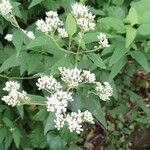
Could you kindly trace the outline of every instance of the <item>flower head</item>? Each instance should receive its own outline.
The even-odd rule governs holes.
[[[65,29],[66,28],[58,28],[58,30],[57,30],[59,34],[57,35],[63,38],[68,37],[68,33],[67,32]]]
[[[102,85],[100,82],[96,82],[96,86],[95,91],[96,89],[97,93],[101,100],[106,101],[106,100],[110,100],[110,96],[112,96],[113,92],[111,85],[107,82],[104,82]]]
[[[26,95],[28,94],[24,91],[20,92],[18,91],[20,87],[20,83],[19,85],[16,81],[10,81],[6,82],[6,85],[3,89],[3,90],[8,92],[10,93],[6,96],[4,96],[3,95],[2,100],[9,105],[11,105],[13,107],[17,105],[20,105],[22,101],[28,100],[30,98]]]
[[[61,89],[62,87],[58,81],[57,83],[57,81],[53,76],[47,77],[49,76],[42,76],[37,80],[39,81],[35,84],[37,85],[39,90],[45,89],[46,90],[47,90],[51,92],[55,92]]]
[[[5,34],[7,35],[3,38],[6,40],[10,42],[11,40],[12,42],[13,34]]]
[[[40,30],[46,34],[48,34],[50,32],[54,31],[63,26],[63,22],[59,19],[57,12],[51,11],[47,12],[46,11],[46,16],[45,21],[41,19],[36,22],[37,28],[39,30]]]
[[[71,132],[75,131],[76,133],[81,134],[79,133],[83,131],[83,128],[82,123],[87,122],[94,124],[92,123],[94,123],[93,118],[91,113],[87,110],[85,112],[81,112],[79,109],[78,112],[72,112],[72,113],[67,115],[66,120],[67,123],[70,131]]]
[[[85,70],[83,70],[82,76],[85,82],[90,83],[94,83],[96,79],[95,74],[90,72],[91,71]]]
[[[15,81],[7,81],[4,88],[2,89],[5,91],[12,92],[10,91],[15,91],[19,90],[20,86],[20,84],[19,84]]]
[[[107,38],[105,33],[100,33],[97,37],[99,41],[100,46],[104,47],[102,48],[109,47],[110,47],[110,45]]]
[[[72,94],[73,93],[67,92],[59,91],[55,93],[49,97],[47,97],[47,101],[46,103],[47,107],[47,111],[56,112],[58,114],[65,113],[67,109],[68,103],[69,101],[73,101]]]
[[[74,3],[72,6],[72,13],[75,18],[77,23],[81,29],[81,30],[85,31],[85,32],[90,30],[94,30],[95,26],[94,20],[95,16],[90,12],[88,7],[78,3]]]
[[[9,0],[1,0],[0,5],[0,13],[4,16],[6,16],[10,14],[11,12],[12,14],[12,10],[13,8]]]
[[[82,72],[83,71],[77,68],[71,69],[66,69],[65,67],[61,67],[59,68],[58,68],[60,72],[61,75],[61,79],[66,83],[67,83],[67,85],[71,88],[77,87],[79,84],[80,83],[83,81],[83,78],[81,74]]]

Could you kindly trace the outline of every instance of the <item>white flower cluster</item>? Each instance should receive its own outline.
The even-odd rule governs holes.
[[[1,0],[0,5],[0,13],[4,16],[6,16],[12,13],[12,10],[13,8],[9,0]]]
[[[35,35],[34,34],[32,31],[27,31],[22,29],[23,32],[31,39],[35,39]]]
[[[96,79],[95,76],[95,74],[90,72],[90,71],[78,69],[79,68],[69,69],[68,69],[64,67],[59,67],[61,68],[58,68],[60,72],[61,76],[61,79],[71,88],[77,87],[80,83],[85,82],[90,83],[94,83]]]
[[[10,42],[12,41],[13,35],[14,34],[6,34],[4,38],[6,40]]]
[[[110,47],[110,45],[107,38],[105,33],[100,33],[97,37],[99,41],[100,46],[104,47],[102,48],[109,47]]]
[[[71,132],[75,132],[79,134],[83,131],[83,126],[81,125],[85,122],[89,122],[88,123],[94,124],[94,119],[91,113],[87,110],[83,112],[82,113],[79,109],[78,112],[70,112],[72,113],[68,114],[65,116],[62,114],[56,114],[56,119],[54,120],[55,124],[55,128],[56,126],[57,130],[61,130],[59,129],[63,128],[64,125],[67,124],[70,131]]]
[[[37,28],[39,30],[40,30],[46,34],[50,33],[51,32],[55,32],[56,30],[58,31],[58,35],[62,37],[68,37],[68,33],[66,31],[64,27],[63,29],[63,23],[59,18],[57,12],[51,11],[47,12],[46,11],[46,16],[45,20],[41,19],[36,22]]]
[[[44,89],[50,92],[51,94],[50,96],[46,97],[47,101],[46,102],[46,107],[48,112],[55,112],[56,117],[54,121],[55,122],[55,126],[59,131],[66,124],[67,124],[70,131],[71,132],[76,132],[79,134],[82,130],[83,132],[83,126],[82,126],[84,122],[94,123],[92,114],[87,110],[83,112],[79,110],[76,112],[67,113],[68,103],[74,101],[72,94],[74,94],[68,90],[67,91],[63,91],[66,87],[67,86],[62,87],[58,81],[52,76],[48,77],[49,76],[44,76],[39,78],[37,83],[35,84],[37,85],[39,90]],[[95,90],[96,90],[98,96],[104,101],[109,100],[109,98],[112,94],[112,89],[109,83],[108,82],[104,82],[104,84],[99,83],[101,82],[96,82],[96,79],[95,74],[87,70],[83,70],[79,69],[76,67],[72,69],[70,69],[63,67],[59,67],[61,68],[58,68],[60,72],[61,78],[68,86],[68,89],[74,88],[78,86],[80,85],[78,84],[89,83],[96,84]]]
[[[75,131],[76,133],[81,134],[79,133],[83,131],[82,123],[83,124],[85,122],[90,122],[88,123],[94,124],[93,117],[91,113],[87,110],[85,112],[81,112],[79,109],[78,112],[72,112],[72,113],[67,115],[66,120],[67,123],[70,131],[71,132]]]
[[[53,76],[47,77],[49,76],[44,76],[39,78],[37,83],[35,84],[37,85],[39,90],[44,89],[50,92],[51,94],[50,96],[46,97],[47,101],[46,102],[46,107],[48,112],[55,112],[56,117],[54,121],[55,123],[55,129],[56,127],[58,131],[59,130],[62,128],[63,128],[64,124],[67,124],[71,132],[75,131],[75,132],[79,133],[82,131],[83,131],[82,123],[85,122],[94,123],[93,118],[91,113],[87,110],[85,112],[81,112],[80,110],[76,113],[77,112],[73,112],[70,114],[67,113],[67,109],[69,102],[75,101],[74,100],[72,96],[72,92],[62,90],[62,87],[59,82],[57,82],[55,78]],[[90,82],[88,81],[94,82],[95,80],[95,75],[86,70],[83,71],[83,76],[81,81]],[[78,74],[76,75],[79,77],[82,71],[76,68],[71,70],[71,76],[69,76],[70,81],[71,79],[71,84],[73,80],[75,81],[75,85],[78,84],[79,79],[74,78],[74,75]],[[66,71],[66,68],[60,68],[63,74],[64,69],[66,72],[69,71],[69,69]],[[62,76],[68,81],[69,81],[65,76],[67,73]],[[84,79],[85,77],[85,81]]]
[[[95,16],[90,12],[88,7],[78,3],[74,3],[72,6],[72,14],[75,18],[77,23],[81,29],[82,30],[85,32],[90,30],[94,30],[95,26],[94,20]]]
[[[96,89],[97,93],[101,100],[105,101],[110,100],[110,96],[112,96],[113,92],[113,90],[111,86],[108,82],[104,82],[103,84],[99,82],[96,82],[96,86],[95,91]]]
[[[61,89],[62,87],[58,81],[57,83],[57,81],[53,76],[47,77],[49,76],[42,76],[37,80],[39,81],[35,84],[37,85],[39,90],[45,90],[43,89],[50,91],[48,92],[52,92],[52,93],[57,91]]]
[[[5,83],[7,84],[6,85],[3,89],[3,90],[8,92],[10,93],[6,96],[3,96],[2,100],[9,105],[13,106],[11,107],[18,105],[20,105],[21,101],[28,100],[29,100],[29,97],[28,97],[26,92],[24,91],[20,92],[18,91],[20,87],[20,84],[16,83],[18,82],[13,81],[9,81]]]
[[[72,95],[73,94],[69,92],[59,91],[53,94],[49,97],[47,97],[47,103],[46,101],[47,107],[47,111],[54,112],[56,112],[56,114],[66,113],[68,104],[69,101],[73,101]]]

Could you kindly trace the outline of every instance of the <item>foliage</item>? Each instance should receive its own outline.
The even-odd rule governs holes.
[[[18,23],[9,21],[9,19],[0,16],[0,65],[0,94],[2,98],[5,94],[2,90],[7,80],[16,80],[21,84],[21,88],[27,91],[30,95],[32,102],[31,106],[26,105],[14,107],[10,107],[0,100],[0,150],[15,149],[22,149],[26,150],[35,149],[41,149],[64,150],[69,149],[73,150],[84,149],[88,149],[92,148],[90,141],[87,137],[93,137],[99,130],[96,126],[100,126],[103,132],[101,134],[106,137],[105,145],[110,149],[122,148],[128,143],[130,136],[138,127],[141,129],[148,127],[150,122],[150,112],[145,98],[149,100],[150,94],[149,72],[150,68],[150,0],[101,0],[97,1],[91,0],[81,0],[80,2],[89,6],[92,13],[96,15],[96,28],[92,31],[85,33],[80,42],[80,46],[83,51],[82,55],[75,55],[73,50],[78,48],[79,35],[76,34],[78,29],[74,18],[70,13],[70,7],[73,2],[72,0],[33,0],[27,1],[13,0],[11,5],[15,8],[13,13]],[[43,106],[45,103],[44,97],[46,92],[38,90],[35,84],[40,75],[53,75],[58,78],[58,67],[71,67],[75,65],[82,69],[87,69],[95,73],[98,80],[102,82],[106,81],[110,82],[113,88],[113,96],[110,101],[106,102],[100,101],[97,96],[93,95],[88,96],[87,94],[91,87],[79,88],[75,89],[75,101],[69,106],[69,110],[76,111],[79,109],[88,109],[94,116],[96,121],[95,125],[84,126],[85,131],[79,135],[70,132],[66,126],[62,130],[58,131],[55,129],[53,121],[55,117],[53,113],[48,113]],[[56,43],[57,35],[52,38],[44,34],[35,28],[35,23],[38,19],[45,19],[45,12],[50,10],[57,11],[62,20],[65,22],[65,27],[69,35],[69,42],[76,43],[71,45],[68,49],[73,53],[67,53],[61,49],[68,47],[68,40],[59,38]],[[101,32],[106,32],[111,46],[91,53],[84,53],[87,49],[91,49],[98,44],[97,36]],[[137,82],[133,79],[139,70],[145,73],[143,76],[149,76]],[[35,39],[28,38],[25,33],[20,30],[20,26],[23,29],[35,32]],[[7,33],[12,33],[13,37],[12,42],[8,42],[4,38]]]

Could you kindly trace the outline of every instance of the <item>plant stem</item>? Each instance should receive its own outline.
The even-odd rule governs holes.
[[[71,51],[69,51],[59,46],[55,39],[54,40],[53,36],[49,36],[53,41],[56,45],[58,49],[66,53],[72,54],[76,55],[76,53]]]
[[[25,80],[37,78],[39,76],[35,75],[30,77],[11,77],[6,75],[0,74],[1,79],[2,78],[9,79],[21,80]]]

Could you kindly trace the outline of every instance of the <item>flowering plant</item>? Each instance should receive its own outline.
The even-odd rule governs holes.
[[[7,107],[7,110],[17,111],[12,117],[10,113],[6,112],[6,116],[2,120],[6,127],[3,132],[8,129],[8,137],[13,139],[17,148],[49,148],[53,150],[69,148],[70,149],[78,149],[81,142],[84,146],[84,141],[77,140],[79,136],[85,138],[88,133],[88,137],[93,136],[95,129],[99,126],[103,131],[107,131],[112,123],[106,119],[110,119],[109,115],[115,112],[114,107],[118,107],[118,100],[125,97],[120,91],[123,89],[121,85],[122,80],[115,80],[115,78],[121,71],[128,62],[128,55],[136,59],[137,54],[130,54],[126,55],[131,46],[134,39],[130,39],[128,35],[130,31],[134,34],[134,29],[131,27],[126,37],[126,44],[123,35],[116,35],[125,33],[125,27],[123,23],[112,17],[101,18],[104,14],[92,7],[84,5],[85,1],[77,2],[68,1],[64,2],[53,2],[60,6],[51,7],[48,1],[39,1],[33,0],[28,7],[28,2],[19,3],[15,1],[5,0],[0,0],[0,14],[3,21],[9,23],[9,28],[5,31],[3,35],[4,45],[7,41],[6,52],[6,59],[1,63],[0,72],[0,77],[7,79],[4,87],[5,79],[1,86],[3,90],[1,101],[12,107]],[[19,113],[19,119],[23,123],[20,127],[17,123],[18,119],[15,119],[14,123],[10,120]],[[134,93],[130,90],[126,91],[131,98],[134,97]],[[144,62],[144,69],[149,70],[146,60]],[[25,139],[29,139],[29,144],[24,144]],[[142,109],[147,113],[147,109],[142,105]],[[86,147],[91,150],[91,144]],[[6,138],[1,141],[7,143]],[[12,145],[5,145],[6,149]],[[122,107],[125,102],[120,102]],[[22,136],[24,132],[26,136]],[[8,49],[13,50],[8,52]],[[145,58],[144,56],[140,53]]]

